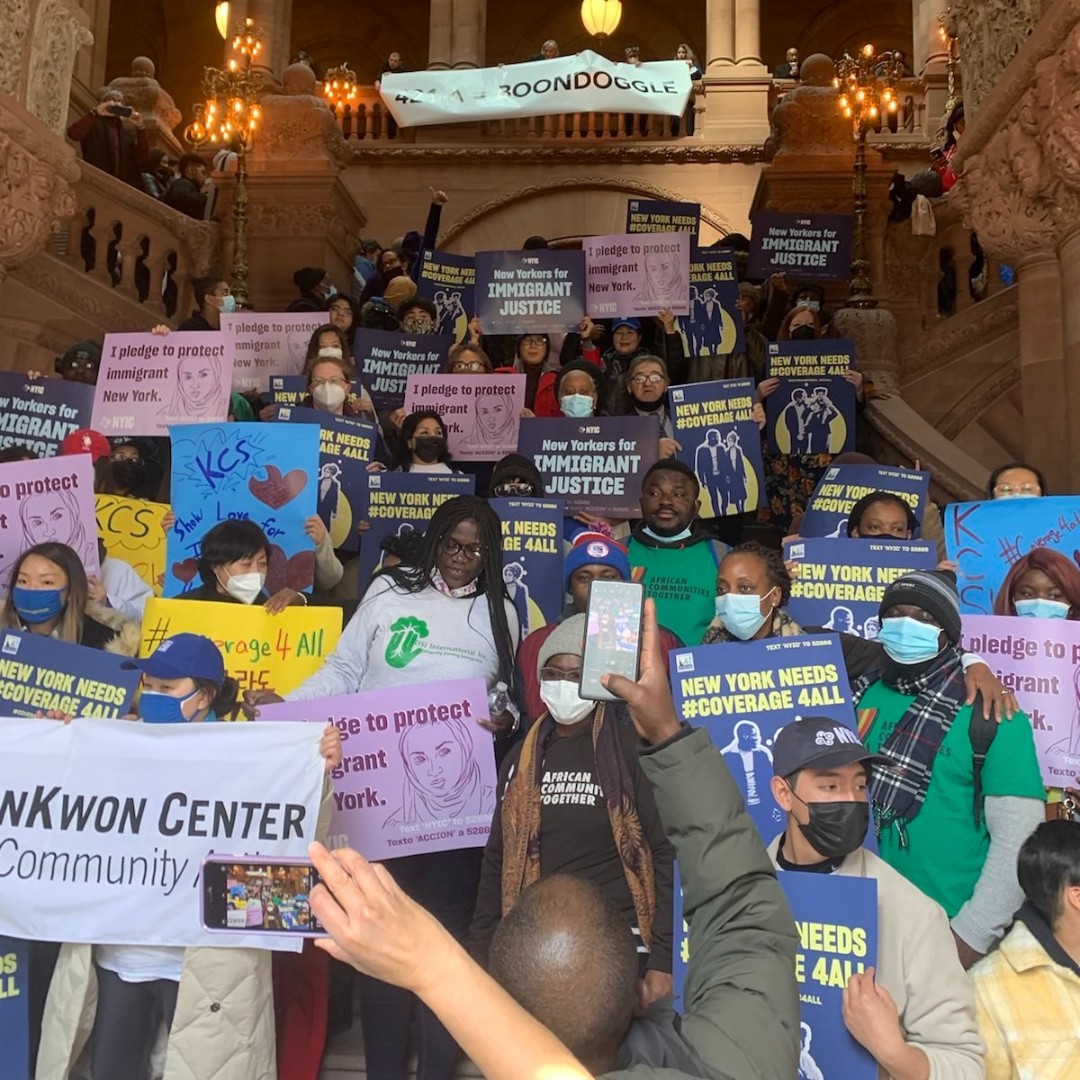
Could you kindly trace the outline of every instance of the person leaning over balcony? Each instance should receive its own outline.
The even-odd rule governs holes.
[[[540,48],[539,52],[529,57],[528,62],[554,59],[560,55],[560,51],[558,43],[553,39],[548,39],[543,42]]]
[[[189,153],[181,157],[178,164],[179,175],[170,185],[162,199],[164,204],[181,213],[198,220],[203,220],[206,215],[208,195],[205,189],[207,178],[207,167],[200,155]]]
[[[674,59],[684,61],[689,68],[692,85],[692,90],[682,122],[684,126],[684,132],[687,137],[693,136],[695,131],[695,97],[704,92],[703,79],[703,73],[693,51],[687,43],[680,43],[676,49]],[[680,117],[672,117],[671,122],[671,134],[676,137],[680,135]]]
[[[400,52],[395,50],[389,53],[387,58],[374,81],[374,86],[377,94],[381,92],[381,85],[383,77],[388,74],[398,74],[408,72],[408,68],[404,66]],[[386,133],[388,138],[392,139],[396,137],[398,126],[388,110],[386,114]]]
[[[126,110],[122,92],[114,87],[104,87],[100,92],[97,106],[90,112],[69,126],[67,133],[70,139],[79,142],[83,160],[94,167],[138,188],[142,187],[142,170],[149,161],[149,145],[143,121],[139,113],[133,110],[126,116],[115,114],[114,109]]]

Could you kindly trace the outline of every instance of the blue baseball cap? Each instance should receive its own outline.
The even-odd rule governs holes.
[[[627,318],[620,318],[614,321],[612,325],[612,332],[623,326],[628,327],[640,334],[641,332],[641,326],[640,319],[629,317]]]
[[[210,638],[192,633],[181,633],[164,640],[148,658],[128,660],[122,666],[127,669],[139,669],[143,674],[156,678],[171,679],[196,678],[210,681],[220,688],[227,677],[222,653]]]

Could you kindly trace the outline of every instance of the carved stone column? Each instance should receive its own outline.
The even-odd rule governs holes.
[[[1038,22],[1043,8],[1042,0],[951,0],[957,13],[960,55],[963,63],[965,112],[968,122],[997,83],[1003,72]]]
[[[706,13],[706,54],[703,69],[705,75],[716,74],[715,68],[735,63],[735,0],[707,0]]]
[[[772,79],[760,57],[760,0],[707,0],[707,49],[703,79],[705,90],[704,135],[706,140],[733,143],[759,143],[768,133],[768,96]]]
[[[428,68],[439,70],[452,68],[453,48],[452,42],[453,32],[453,0],[430,0],[429,49]]]
[[[234,56],[231,45],[238,24],[242,25],[246,17],[252,18],[262,35],[261,48],[254,66],[268,73],[273,83],[278,84],[281,77],[291,58],[291,36],[292,0],[231,0],[228,33],[225,40],[225,57],[226,61]]]
[[[486,14],[486,0],[454,0],[451,43],[452,53],[452,67],[456,69],[483,67],[485,58]]]
[[[735,47],[736,61],[740,64],[749,63],[755,65],[763,65],[760,53],[760,0],[735,0]]]

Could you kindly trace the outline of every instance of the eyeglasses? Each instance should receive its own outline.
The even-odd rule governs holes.
[[[482,372],[486,370],[485,365],[479,361],[473,361],[471,362],[458,362],[453,365],[450,373],[471,373]]]
[[[483,552],[483,546],[478,543],[463,545],[450,538],[447,538],[442,541],[441,548],[444,555],[452,557],[462,553],[468,558],[472,560],[476,560],[480,558]]]
[[[530,335],[522,338],[521,343],[522,345],[531,346],[544,346],[548,344],[547,340],[543,337]]]
[[[334,378],[312,379],[310,385],[315,388],[332,385],[343,386],[349,385],[344,378]]]
[[[562,681],[574,683],[580,683],[582,677],[582,673],[581,669],[569,671],[550,667],[545,667],[540,670],[540,680],[549,682]]]
[[[654,372],[649,374],[638,374],[633,376],[630,380],[631,383],[638,386],[648,385],[653,386],[666,382],[666,377],[662,374]]]
[[[534,485],[527,481],[511,480],[495,485],[493,493],[497,496],[504,497],[510,495],[530,495],[534,494]]]
[[[1006,497],[1013,494],[1034,495],[1041,495],[1041,490],[1038,484],[1030,483],[1031,482],[1017,485],[1004,484],[996,486],[993,490],[994,496],[1002,496]]]

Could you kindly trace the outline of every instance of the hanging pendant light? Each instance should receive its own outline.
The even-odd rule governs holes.
[[[601,39],[614,33],[620,23],[622,12],[622,5],[621,0],[583,0],[581,7],[581,18],[584,26],[588,33]]]

